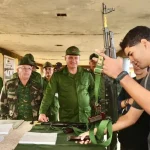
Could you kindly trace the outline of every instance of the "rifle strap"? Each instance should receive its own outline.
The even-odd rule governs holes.
[[[72,127],[72,128],[74,131],[74,132],[77,136],[80,135],[80,134],[86,132],[76,127]]]
[[[102,69],[103,65],[103,57],[99,56],[99,57],[96,67],[94,68],[95,80],[95,90],[94,88],[95,96],[95,105],[98,105],[98,98],[100,86],[101,80],[101,74],[103,67]]]
[[[113,135],[112,128],[112,122],[109,120],[102,120],[98,126],[97,127],[97,131],[95,136],[94,133],[94,127],[91,128],[93,129],[90,129],[89,133],[90,139],[93,144],[98,144],[105,147],[109,146],[111,142],[112,138],[112,133]],[[107,134],[108,132],[107,139],[106,141],[104,141],[104,133],[107,128]]]
[[[89,127],[87,123],[86,125],[86,129],[84,130],[80,129],[76,127],[71,126],[73,127],[72,128],[74,132],[76,135],[81,135],[79,134],[83,133],[89,129]]]

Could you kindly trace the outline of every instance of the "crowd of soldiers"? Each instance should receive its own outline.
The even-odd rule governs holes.
[[[57,121],[78,122],[82,122],[87,123],[88,119],[91,115],[91,100],[93,99],[94,81],[90,71],[79,66],[80,50],[74,46],[70,46],[66,51],[65,59],[66,61],[66,66],[63,67],[61,62],[57,62],[54,69],[53,66],[50,62],[44,62],[43,69],[44,77],[41,76],[40,73],[36,72],[36,69],[39,69],[36,63],[32,54],[26,54],[20,61],[17,68],[17,72],[13,74],[12,79],[8,80],[4,85],[1,92],[0,107],[0,119],[22,119],[28,121],[32,121],[36,120],[43,121]]]

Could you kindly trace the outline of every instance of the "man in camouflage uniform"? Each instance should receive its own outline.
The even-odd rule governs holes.
[[[45,91],[48,84],[49,83],[52,76],[54,70],[52,64],[49,62],[45,62],[44,66],[43,64],[43,69],[44,77],[42,77],[43,81],[43,87],[44,91]],[[47,116],[50,120],[51,121],[58,121],[59,106],[58,99],[58,95],[57,93],[57,97],[55,93],[55,95],[54,100],[52,104],[48,110],[47,115]]]
[[[88,121],[88,117],[92,116],[91,115],[91,109],[90,102],[92,97],[94,86],[94,81],[92,75],[86,70],[78,66],[80,58],[80,52],[78,48],[74,46],[70,46],[66,51],[66,55],[65,57],[66,63],[67,65],[59,71],[54,73],[48,85],[41,104],[40,108],[40,112],[39,121],[46,122],[48,121],[48,119],[45,114],[46,114],[48,107],[50,106],[54,99],[55,93],[58,93],[58,99],[60,107],[59,110],[59,115],[60,121],[65,122],[82,122],[87,123]]]
[[[42,88],[35,82],[30,78],[32,71],[33,62],[30,61],[28,57],[23,57],[20,62],[18,67],[17,70],[18,77],[12,79],[7,81],[5,84],[5,86],[3,87],[0,99],[0,118],[3,119],[22,119],[28,121],[32,120],[37,120],[39,108],[40,106],[42,95]]]

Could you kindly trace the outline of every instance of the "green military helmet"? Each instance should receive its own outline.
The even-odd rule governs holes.
[[[34,56],[30,53],[25,55],[24,56],[24,57],[28,57],[34,64],[33,66],[37,67],[36,68],[36,69],[40,69],[39,68],[36,63],[34,59]]]
[[[76,46],[73,46],[69,47],[66,51],[66,55],[79,55],[80,57],[80,51]]]
[[[27,57],[23,57],[20,61],[18,65],[27,65],[34,66],[34,63]]]
[[[93,53],[89,56],[89,60],[93,60],[91,59],[93,58],[96,57],[94,58],[99,58],[99,56],[97,54]]]
[[[49,62],[45,62],[43,66],[43,68],[49,67],[53,67],[51,63]]]

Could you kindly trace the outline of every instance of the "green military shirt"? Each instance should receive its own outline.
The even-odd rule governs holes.
[[[56,97],[55,95],[54,100],[48,110],[46,114],[47,117],[49,117],[49,121],[58,121],[59,106],[58,97]],[[43,81],[43,91],[45,92],[47,86],[50,81],[47,80],[46,77],[42,77]]]
[[[3,85],[3,81],[1,77],[0,78],[0,92],[1,92]]]
[[[54,99],[55,93],[58,93],[58,98],[60,107],[59,112],[60,121],[75,122],[88,122],[88,117],[92,116],[91,115],[91,109],[90,102],[92,98],[93,94],[94,86],[94,80],[91,74],[91,73],[80,67],[78,67],[78,72],[74,75],[68,72],[67,66],[58,72],[55,72],[52,77],[49,84],[48,85],[41,104],[40,109],[40,114],[46,114],[47,111],[49,106],[50,106]]]
[[[47,77],[42,77],[43,82],[42,80],[43,84],[43,91],[45,91],[47,86],[49,82],[46,78]]]

